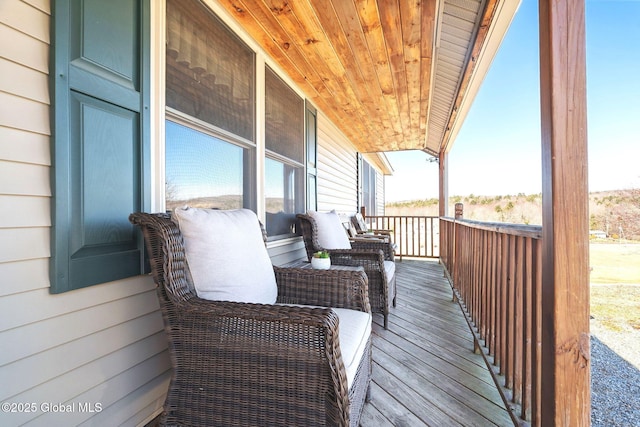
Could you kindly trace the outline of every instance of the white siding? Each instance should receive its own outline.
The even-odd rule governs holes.
[[[380,171],[376,171],[376,203],[377,215],[380,216],[385,215],[385,198],[384,175]]]
[[[0,402],[36,403],[36,412],[11,414],[0,411],[0,425],[136,425],[145,423],[161,408],[167,388],[170,364],[166,349],[167,345],[153,283],[150,277],[142,276],[56,295],[49,294],[49,271],[51,214],[49,96],[48,86],[50,5],[48,0],[0,1],[0,150],[0,314]],[[43,412],[41,405],[61,403],[101,404],[103,411],[96,413],[77,411],[71,413]]]
[[[357,209],[357,151],[345,136],[322,114],[318,111],[318,211],[336,210],[341,213],[355,213]]]

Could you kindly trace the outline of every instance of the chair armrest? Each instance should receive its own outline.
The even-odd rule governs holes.
[[[383,251],[378,249],[335,249],[328,251],[330,254],[332,264],[336,265],[351,266],[359,266],[363,267],[366,273],[369,274],[373,272],[384,272],[384,261],[385,259]]]
[[[390,237],[391,236],[391,232],[390,230],[382,229],[370,229],[367,231],[358,231],[358,234],[369,235],[382,235],[386,237]]]
[[[295,268],[274,267],[278,289],[278,303],[314,305],[326,307],[347,308],[367,312],[371,312],[368,294],[368,279],[363,269],[345,270],[320,270]]]
[[[393,243],[389,242],[386,242],[374,239],[358,239],[350,242],[353,250],[381,250],[384,255],[384,260],[394,261],[394,254]]]

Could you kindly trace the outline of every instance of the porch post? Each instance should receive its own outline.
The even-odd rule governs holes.
[[[585,34],[585,0],[539,0],[542,162],[543,217],[542,260],[542,326],[541,419],[532,421],[532,425],[579,426],[590,426],[590,358],[589,323],[588,216],[586,85]]]
[[[448,189],[448,154],[441,152],[438,159],[439,169],[439,217],[448,216],[448,196],[449,198]]]

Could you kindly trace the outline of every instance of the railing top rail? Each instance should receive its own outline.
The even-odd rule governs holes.
[[[515,224],[507,223],[487,222],[464,219],[457,219],[450,217],[440,217],[441,220],[449,222],[458,223],[467,227],[507,234],[538,239],[542,239],[542,227],[538,225]]]

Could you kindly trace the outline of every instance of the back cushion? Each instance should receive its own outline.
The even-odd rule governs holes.
[[[272,265],[264,243],[262,232],[256,214],[247,209],[233,210],[221,210],[186,208],[179,208],[174,211],[173,218],[177,223],[184,240],[187,260],[197,293],[200,298],[212,300],[270,304],[275,303],[277,296],[277,287]]]
[[[323,213],[315,211],[308,211],[308,215],[315,219],[317,227],[317,240],[322,249],[351,249],[351,245],[345,229],[339,217],[335,211]]]

